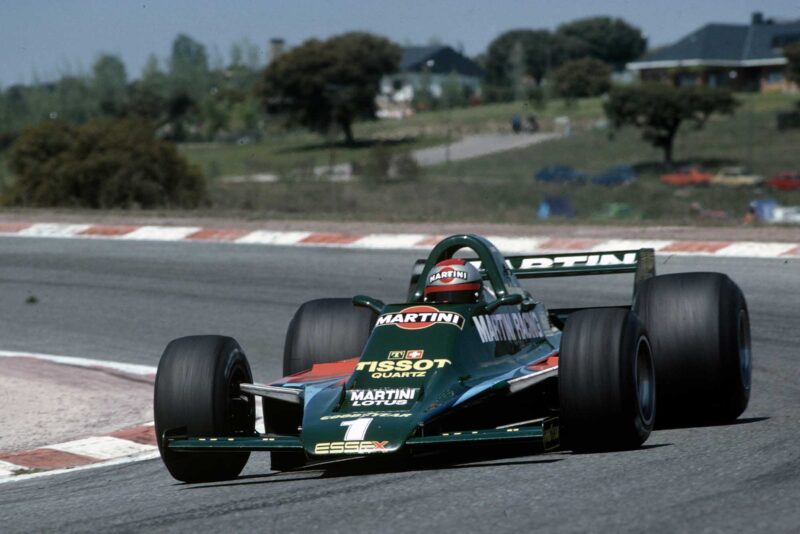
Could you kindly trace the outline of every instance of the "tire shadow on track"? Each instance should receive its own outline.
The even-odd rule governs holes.
[[[733,421],[721,422],[706,421],[701,419],[694,421],[685,421],[680,424],[675,424],[668,421],[659,424],[657,421],[655,430],[670,430],[675,429],[698,428],[721,427],[742,425],[763,422],[772,418],[769,416],[757,416],[755,417],[749,417],[739,418]]]
[[[324,479],[436,470],[494,468],[492,467],[549,464],[564,460],[564,453],[558,452],[532,458],[530,449],[522,451],[463,451],[450,455],[436,454],[422,457],[380,458],[372,458],[356,457],[318,464],[312,464],[298,469],[242,476],[234,480],[217,483],[191,485],[187,484],[176,484],[186,490],[218,488],[222,487],[267,484],[316,479]]]

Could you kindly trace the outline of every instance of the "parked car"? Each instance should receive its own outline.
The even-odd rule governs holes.
[[[762,176],[749,173],[742,167],[727,167],[722,169],[715,175],[711,179],[711,184],[737,187],[738,186],[758,186],[764,183],[764,179]]]
[[[662,175],[661,182],[670,185],[679,186],[702,185],[706,185],[711,181],[712,175],[709,173],[703,172],[696,168],[690,168],[682,169],[673,173]]]
[[[576,183],[583,184],[586,180],[585,174],[569,166],[554,165],[542,168],[534,174],[537,181],[553,183]]]
[[[634,169],[628,165],[617,165],[609,168],[592,178],[592,183],[599,185],[604,185],[611,186],[628,184],[636,181],[636,175]]]
[[[794,171],[781,171],[770,178],[767,182],[773,188],[784,191],[795,190],[800,190],[800,172]]]

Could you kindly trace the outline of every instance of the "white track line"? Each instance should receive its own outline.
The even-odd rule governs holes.
[[[181,227],[159,226],[142,226],[131,232],[118,237],[119,239],[130,240],[161,241],[180,241],[202,229],[199,227]]]
[[[0,484],[26,481],[31,479],[57,475],[90,469],[119,465],[147,460],[158,458],[160,456],[158,450],[145,452],[132,456],[114,459],[75,467],[43,471],[27,474],[21,474],[16,476],[0,477]],[[30,469],[23,467],[17,467],[20,469]]]
[[[0,358],[5,357],[18,357],[31,358],[66,365],[87,368],[103,368],[128,374],[143,376],[155,375],[157,367],[143,365],[76,357],[16,351],[0,351]]]
[[[152,445],[143,444],[132,441],[109,436],[96,436],[47,446],[46,448],[89,457],[101,460],[107,460],[125,457],[135,456],[141,453],[154,451],[158,448]]]

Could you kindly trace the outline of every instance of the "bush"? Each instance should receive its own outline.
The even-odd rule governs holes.
[[[9,167],[16,177],[8,196],[8,201],[13,204],[27,206],[57,206],[99,208],[134,208],[175,207],[192,208],[206,202],[207,196],[204,178],[196,168],[188,164],[172,143],[156,139],[151,126],[145,122],[130,119],[118,120],[98,119],[79,126],[59,121],[48,121],[24,130],[10,150]]]
[[[779,112],[776,117],[777,119],[777,129],[780,131],[788,129],[800,129],[800,102],[797,102],[793,111],[783,112]]]

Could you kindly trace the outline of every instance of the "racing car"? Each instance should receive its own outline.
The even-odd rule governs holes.
[[[183,337],[170,342],[161,357],[156,375],[154,406],[157,441],[164,464],[175,479],[189,483],[237,478],[254,451],[270,451],[272,470],[288,470],[331,460],[440,454],[455,447],[498,446],[513,443],[533,452],[561,449],[586,452],[637,448],[648,439],[658,416],[659,426],[732,421],[746,409],[751,389],[751,355],[748,310],[742,291],[728,276],[718,273],[687,273],[656,276],[653,249],[504,257],[487,239],[474,235],[451,235],[437,244],[426,259],[414,263],[406,302],[387,304],[367,296],[311,300],[299,307],[288,328],[283,357],[284,378],[267,383],[255,383],[245,353],[233,338],[213,335]],[[524,278],[632,273],[634,279],[631,303],[607,307],[550,309],[519,283]],[[256,402],[262,402],[265,432],[256,432]]]

